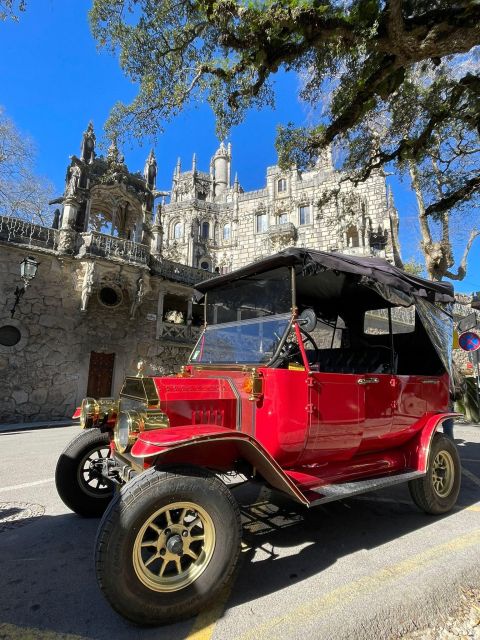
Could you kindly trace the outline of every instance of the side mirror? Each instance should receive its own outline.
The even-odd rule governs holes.
[[[315,328],[317,323],[317,319],[315,311],[311,308],[307,308],[301,313],[298,319],[298,322],[301,329],[310,334]]]

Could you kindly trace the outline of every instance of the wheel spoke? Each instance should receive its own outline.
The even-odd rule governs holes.
[[[145,541],[141,543],[141,547],[143,548],[152,547],[152,546],[155,547],[157,546],[157,541]]]
[[[163,577],[166,569],[170,561],[166,561],[165,559],[162,559],[163,562],[158,575],[160,576],[158,577]]]
[[[163,531],[156,525],[152,522],[150,522],[148,526],[154,530],[158,535],[159,536],[163,534]]]
[[[197,514],[197,517],[189,524],[188,529],[190,531],[196,526],[200,526],[201,524],[201,520],[199,516]]]
[[[144,563],[147,568],[153,561],[160,557],[158,553],[156,553],[153,555]]]
[[[180,557],[176,557],[174,561],[176,565],[178,574],[182,573],[181,560],[181,558]]]
[[[192,560],[197,560],[199,556],[200,555],[196,553],[192,550],[188,548],[184,550],[184,554],[189,556],[194,559]]]

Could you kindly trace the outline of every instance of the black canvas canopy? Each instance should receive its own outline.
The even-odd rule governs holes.
[[[384,299],[395,305],[409,306],[417,298],[424,298],[434,303],[454,303],[454,292],[451,283],[431,281],[411,275],[380,258],[370,257],[359,257],[342,254],[295,248],[289,248],[283,251],[230,273],[200,283],[195,287],[199,292],[204,293],[239,279],[258,274],[283,266],[295,266],[298,275],[308,276],[327,271],[331,271],[338,274],[350,274],[358,277],[358,283],[374,290]]]

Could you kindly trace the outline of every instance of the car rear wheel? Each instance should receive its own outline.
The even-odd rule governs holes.
[[[102,478],[94,466],[95,461],[110,456],[110,439],[108,433],[102,433],[98,428],[93,428],[82,431],[70,442],[60,456],[56,467],[55,480],[58,493],[65,505],[78,514],[87,517],[101,517],[114,495],[114,488]]]
[[[433,435],[428,462],[427,473],[424,477],[409,482],[409,488],[411,496],[416,505],[427,513],[437,515],[450,511],[456,503],[460,489],[461,477],[461,464],[456,446],[452,440],[439,432]]]
[[[199,469],[187,469],[165,472],[152,468],[138,476],[122,488],[105,513],[99,527],[96,543],[96,572],[99,585],[112,607],[124,617],[140,625],[155,625],[169,623],[194,615],[212,604],[231,579],[239,557],[241,534],[241,526],[238,505],[229,490],[217,477]]]

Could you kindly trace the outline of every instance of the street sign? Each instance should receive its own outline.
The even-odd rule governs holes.
[[[460,333],[468,331],[475,328],[477,324],[477,316],[475,312],[473,312],[459,320],[457,327]]]
[[[459,347],[465,351],[470,352],[477,351],[480,347],[480,337],[477,332],[469,331],[462,333],[459,337]]]

